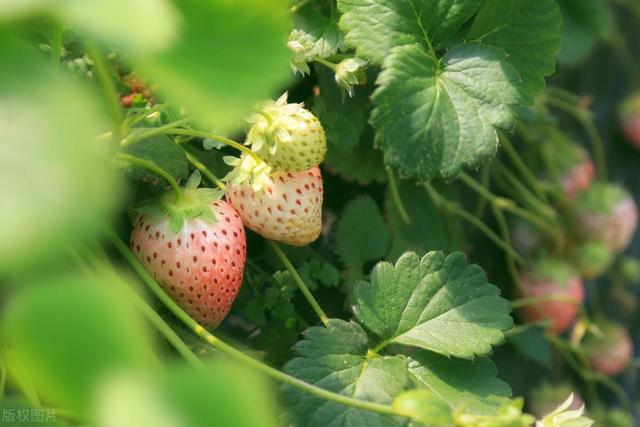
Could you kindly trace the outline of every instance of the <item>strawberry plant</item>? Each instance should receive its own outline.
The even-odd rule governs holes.
[[[83,2],[0,0],[0,176],[3,180],[0,255],[0,426],[236,426],[627,427],[640,421],[637,347],[640,269],[637,225],[640,64],[640,6],[633,0],[253,0],[243,2],[184,0],[87,0]]]

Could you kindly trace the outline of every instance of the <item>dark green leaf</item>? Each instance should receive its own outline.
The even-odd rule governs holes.
[[[600,0],[560,0],[559,4],[562,15],[562,48],[557,56],[558,61],[571,64],[583,61],[587,57],[598,40],[611,37],[615,29],[615,25],[613,13],[609,4]]]
[[[457,252],[446,257],[440,252],[430,252],[421,259],[414,253],[406,253],[394,265],[384,262],[377,264],[372,271],[370,282],[357,282],[354,291],[354,311],[358,319],[384,342],[402,344],[419,347],[447,356],[468,358],[489,353],[492,346],[504,341],[504,332],[512,327],[513,322],[509,314],[509,302],[500,297],[498,288],[488,283],[485,273],[476,265],[469,265],[464,255]]]
[[[360,273],[363,266],[366,262],[380,259],[386,254],[389,243],[388,231],[379,209],[373,199],[366,195],[361,195],[352,200],[347,204],[337,225],[335,250],[346,265]]]
[[[518,73],[506,60],[506,55],[498,50],[474,43],[460,45],[450,50],[441,61],[434,59],[416,45],[397,47],[385,61],[383,70],[378,79],[379,87],[372,96],[376,104],[371,121],[377,129],[376,144],[384,150],[386,159],[404,174],[424,180],[433,178],[437,173],[448,179],[455,177],[463,167],[477,168],[496,153],[498,146],[496,128],[507,129],[514,125],[516,107],[520,98],[516,89],[519,78]]]
[[[484,45],[502,48],[507,55],[508,60],[518,71],[522,79],[520,90],[528,104],[532,104],[534,95],[544,87],[544,78],[552,73],[555,69],[555,56],[560,48],[560,29],[561,17],[558,4],[555,0],[485,0],[475,18],[467,36],[467,41],[478,41]]]
[[[341,27],[347,31],[346,43],[356,48],[357,55],[381,65],[391,49],[397,46],[418,44],[424,50],[434,51],[430,46],[436,47],[454,33],[474,14],[481,4],[481,0],[409,0],[405,1],[385,0],[338,0],[338,6],[343,14],[340,21]]]
[[[408,383],[408,378],[405,360],[401,356],[387,357],[366,357],[368,346],[367,336],[360,326],[355,323],[332,318],[326,327],[311,327],[305,333],[305,339],[294,346],[298,356],[285,365],[284,370],[300,379],[328,390],[358,399],[389,404],[395,395],[404,390]],[[305,393],[286,385],[283,389],[283,402],[288,409],[287,416],[292,425],[309,427],[348,426],[399,426],[403,424],[401,420],[372,412],[345,406]]]
[[[485,358],[477,358],[473,360],[467,360],[443,357],[430,352],[422,352],[414,356],[409,362],[409,369],[417,384],[432,391],[445,403],[452,409],[463,410],[467,413],[482,414],[495,414],[500,407],[507,402],[511,394],[510,386],[496,377],[497,370],[493,362]]]
[[[171,138],[165,135],[160,135],[143,140],[127,146],[123,148],[122,152],[144,159],[153,161],[158,166],[167,172],[177,181],[186,180],[189,174],[189,164],[183,150],[174,143]],[[128,168],[128,175],[133,179],[151,183],[153,185],[157,185],[168,186],[165,180],[156,174],[140,168],[133,166]]]
[[[549,343],[544,336],[544,330],[539,327],[519,327],[518,329],[514,328],[507,336],[507,341],[524,357],[544,366],[549,366],[552,361],[552,350]]]

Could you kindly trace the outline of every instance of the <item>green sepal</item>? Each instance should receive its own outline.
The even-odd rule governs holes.
[[[201,175],[199,171],[195,170],[190,176],[185,186],[185,188],[192,189],[197,189],[199,186],[201,182]]]
[[[136,212],[158,218],[169,217],[171,228],[176,234],[181,230],[185,220],[200,219],[209,223],[216,223],[217,219],[210,205],[215,201],[220,199],[223,195],[225,191],[219,189],[203,188],[189,188],[187,187],[182,190],[182,196],[180,200],[176,200],[176,196],[174,192],[168,192],[158,197],[146,200],[133,208]],[[198,177],[193,174],[190,179],[192,185],[197,181]]]

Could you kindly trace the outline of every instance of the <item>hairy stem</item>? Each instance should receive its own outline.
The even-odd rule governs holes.
[[[526,290],[520,278],[515,262],[516,260],[511,253],[507,252],[505,254],[508,271],[517,289],[524,295],[526,294]],[[491,207],[495,219],[498,225],[503,240],[506,241],[511,248],[512,244],[506,220],[501,210],[497,206],[493,205]]]
[[[305,382],[254,359],[220,340],[195,321],[178,306],[162,289],[142,265],[138,261],[123,241],[113,231],[109,229],[108,236],[112,243],[158,299],[188,328],[211,346],[221,351],[231,358],[240,362],[272,378],[324,399],[356,408],[389,415],[400,415],[390,406],[361,400],[338,394]]]
[[[134,143],[154,136],[167,134],[170,131],[181,126],[190,122],[192,120],[189,118],[183,118],[178,120],[159,127],[149,129],[133,133],[124,138],[120,143],[123,147]]]
[[[509,158],[536,195],[539,198],[546,203],[548,202],[546,195],[540,187],[538,180],[525,163],[515,149],[510,140],[504,133],[500,132],[499,134],[499,138],[503,148]]]
[[[553,91],[549,91],[546,100],[548,104],[569,114],[575,118],[582,126],[587,133],[592,144],[598,177],[602,180],[606,180],[607,174],[606,157],[604,143],[598,131],[593,122],[592,116],[590,112],[558,96],[559,90],[557,89]]]
[[[458,177],[465,184],[479,195],[486,198],[491,204],[501,210],[506,211],[525,220],[535,225],[539,228],[547,233],[553,240],[556,248],[562,247],[562,237],[554,226],[550,225],[546,220],[533,213],[521,208],[514,204],[511,200],[496,196],[476,182],[473,178],[462,172]]]
[[[222,190],[225,190],[226,188],[225,184],[216,177],[209,168],[208,168],[196,157],[190,151],[180,144],[178,144],[183,150],[188,161],[197,169],[214,185],[215,185]]]
[[[408,225],[411,224],[411,220],[405,208],[400,195],[395,178],[394,172],[390,166],[385,167],[387,173],[389,188],[393,201],[403,222]]]
[[[291,275],[294,281],[309,303],[324,325],[328,326],[328,317],[322,309],[288,258],[277,243],[271,240],[266,240],[270,247]]]
[[[473,225],[500,248],[511,255],[518,263],[525,264],[524,259],[518,254],[514,250],[511,244],[501,238],[496,234],[480,219],[460,207],[455,203],[448,201],[437,192],[429,183],[425,183],[425,188],[427,192],[436,206],[452,214],[457,216]]]
[[[160,167],[154,162],[150,160],[144,159],[125,153],[116,153],[116,158],[135,166],[143,168],[160,176],[166,180],[172,188],[176,197],[176,201],[180,201],[183,197],[183,193],[180,187],[174,178],[170,174]]]
[[[183,135],[210,139],[221,143],[234,148],[249,156],[253,157],[258,163],[262,163],[262,159],[254,152],[250,148],[228,138],[215,134],[207,132],[189,129],[174,129],[167,132],[168,134],[179,135]]]

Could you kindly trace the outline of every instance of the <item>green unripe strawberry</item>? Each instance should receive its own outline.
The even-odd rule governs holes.
[[[277,169],[284,171],[304,171],[320,164],[324,159],[326,152],[326,137],[320,121],[300,104],[288,104],[286,93],[276,101],[265,104],[260,110],[260,114],[255,114],[250,120],[252,126],[247,136],[246,143],[267,163]]]

